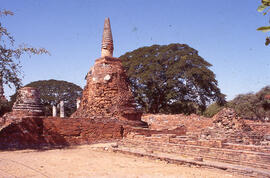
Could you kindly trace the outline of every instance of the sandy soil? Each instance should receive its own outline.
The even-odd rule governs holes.
[[[189,177],[221,178],[230,177],[240,177],[221,170],[213,169],[199,168],[169,164],[163,161],[149,159],[142,157],[138,157],[105,151],[89,146],[79,146],[74,148],[49,150],[43,151],[32,150],[12,151],[0,151],[0,177],[26,177],[55,177],[59,178],[78,177],[116,177],[118,178],[125,177]]]

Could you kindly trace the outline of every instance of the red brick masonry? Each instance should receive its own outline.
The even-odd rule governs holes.
[[[19,118],[11,122],[7,121],[4,125],[0,126],[0,148],[3,149],[11,148],[12,149],[19,148],[40,147],[48,145],[49,146],[62,146],[82,144],[87,144],[107,141],[114,140],[122,138],[123,134],[123,127],[124,123],[119,122],[115,120],[103,119],[82,119],[64,118],[46,117],[48,118],[40,117],[25,117],[23,118]]]
[[[95,116],[119,118],[125,120],[140,120],[141,114],[136,110],[132,93],[127,82],[127,78],[120,59],[112,57],[105,56],[96,60],[95,65],[92,67],[87,76],[87,83],[84,89],[82,98],[80,106],[78,109],[71,117],[78,118],[87,118]]]

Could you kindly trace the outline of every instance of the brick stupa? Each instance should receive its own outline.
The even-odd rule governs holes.
[[[91,68],[86,77],[87,83],[84,89],[83,94],[80,105],[79,109],[70,117],[79,118],[102,117],[117,119],[132,120],[140,120],[142,114],[136,110],[134,99],[131,91],[127,81],[127,77],[124,70],[120,59],[113,57],[113,42],[112,35],[109,18],[105,19],[104,27],[102,43],[101,54],[101,58],[96,59],[94,66]]]
[[[43,111],[43,105],[41,104],[39,90],[33,87],[23,87],[18,91],[18,95],[17,96],[16,101],[13,106],[12,111],[13,113],[18,114],[18,113],[22,115],[29,116],[41,116],[44,114]]]
[[[16,98],[16,102],[13,104],[12,111],[5,114],[3,117],[5,121],[5,122],[9,123],[19,119],[19,120],[25,117],[44,116],[43,106],[41,103],[39,91],[37,88],[31,87],[24,87],[19,90]],[[1,118],[0,120],[0,126],[1,124]]]

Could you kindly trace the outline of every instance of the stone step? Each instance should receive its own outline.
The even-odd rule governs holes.
[[[148,157],[152,159],[157,159],[161,160],[166,161],[169,163],[178,164],[182,165],[182,164],[199,166],[203,167],[220,169],[240,174],[245,176],[264,177],[270,177],[270,171],[268,170],[255,168],[251,167],[232,164],[218,162],[216,161],[205,160],[201,161],[197,161],[193,159],[187,159],[189,158],[178,156],[180,155],[161,153],[157,153],[149,151],[147,153],[145,150],[141,149],[133,149],[129,147],[120,147],[112,149],[115,152],[119,152],[121,153],[134,155],[139,157],[144,156]]]
[[[149,151],[158,151],[168,153],[182,154],[192,156],[202,156],[209,159],[222,161],[223,162],[227,162],[237,164],[242,164],[252,166],[265,168],[269,168],[270,170],[270,154],[268,153],[256,152],[252,151],[240,150],[236,150],[220,148],[207,147],[203,146],[191,145],[185,145],[169,143],[164,143],[149,141],[142,141],[126,140],[119,144],[123,146],[136,147],[141,149],[145,149]]]

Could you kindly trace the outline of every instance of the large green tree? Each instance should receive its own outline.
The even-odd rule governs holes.
[[[52,115],[52,105],[57,105],[62,99],[64,102],[65,110],[65,114],[68,118],[76,109],[76,99],[81,96],[82,92],[82,88],[79,86],[75,84],[66,81],[54,80],[42,80],[38,81],[32,82],[24,86],[29,87],[34,87],[38,89],[40,93],[40,97],[41,101],[45,108],[45,114],[49,116]],[[16,93],[12,98],[13,101],[15,101],[16,95]]]
[[[225,97],[220,91],[215,75],[209,68],[212,65],[198,55],[198,51],[185,44],[172,44],[168,45],[155,45],[148,47],[143,47],[130,52],[128,52],[120,57],[127,74],[138,107],[143,109],[146,113],[186,113],[186,114],[198,112],[202,113],[205,109],[208,103],[215,101],[222,105],[225,101]]]
[[[37,54],[41,54],[48,53],[47,49],[42,48],[38,49],[33,47],[30,47],[25,44],[19,45],[15,45],[15,40],[13,36],[9,33],[8,29],[4,26],[2,22],[2,17],[10,15],[14,15],[14,13],[10,11],[4,10],[0,10],[0,77],[2,78],[2,82],[7,85],[11,87],[13,84],[18,89],[21,85],[21,81],[22,73],[20,61],[22,55],[26,54],[30,55]]]
[[[260,120],[264,121],[266,118],[270,118],[270,86],[265,86],[267,87],[262,88],[259,92],[255,93],[241,94],[235,97],[232,101],[228,102],[228,106],[234,108],[238,114],[245,118],[252,119]]]

